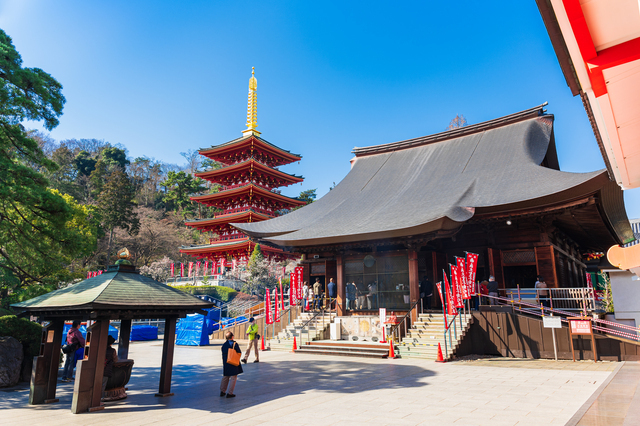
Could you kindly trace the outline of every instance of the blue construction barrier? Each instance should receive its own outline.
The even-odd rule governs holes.
[[[193,315],[189,315],[178,322],[176,326],[176,345],[199,346],[209,345],[209,336],[206,319],[202,314],[195,314]]]
[[[131,336],[130,341],[141,341],[158,340],[158,327],[154,326],[146,325],[133,325],[131,329]]]

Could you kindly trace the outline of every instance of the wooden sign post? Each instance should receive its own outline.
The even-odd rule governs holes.
[[[570,335],[571,347],[573,360],[575,363],[575,355],[574,350],[573,339],[574,335],[581,336],[590,335],[592,344],[592,349],[594,356],[594,362],[597,362],[597,352],[595,339],[592,326],[591,318],[587,317],[568,317],[567,319],[570,325]]]

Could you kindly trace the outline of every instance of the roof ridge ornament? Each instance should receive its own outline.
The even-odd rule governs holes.
[[[255,67],[252,67],[252,75],[249,81],[248,107],[247,110],[247,120],[246,125],[247,129],[242,132],[244,136],[248,136],[253,134],[260,135],[260,132],[255,129],[258,127],[257,120],[257,80],[255,77]]]

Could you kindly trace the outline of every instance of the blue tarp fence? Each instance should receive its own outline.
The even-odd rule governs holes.
[[[178,322],[176,326],[176,345],[200,346],[209,345],[209,335],[207,327],[207,319],[202,314],[196,314],[192,315],[189,315]]]
[[[131,331],[131,336],[130,341],[139,341],[158,340],[158,326],[142,325],[133,325]]]

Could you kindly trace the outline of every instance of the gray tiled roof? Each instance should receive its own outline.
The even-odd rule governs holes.
[[[23,302],[11,305],[16,308],[30,310],[77,309],[81,308],[92,309],[107,309],[127,307],[131,309],[147,309],[151,308],[172,309],[201,309],[211,307],[210,303],[205,302],[191,295],[134,272],[118,270],[111,272],[107,272],[62,289],[57,290]]]
[[[605,170],[583,173],[569,173],[541,166],[549,148],[553,127],[553,116],[543,114],[540,106],[539,113],[528,112],[528,118],[514,115],[512,120],[497,120],[497,125],[483,127],[476,124],[476,129],[461,136],[458,130],[439,135],[436,142],[427,137],[421,144],[417,139],[410,144],[397,143],[378,146],[373,149],[356,148],[356,161],[348,175],[331,191],[321,199],[292,213],[262,222],[232,225],[255,238],[290,247],[342,243],[415,235],[456,228],[479,212],[555,203],[595,192],[609,181]]]

